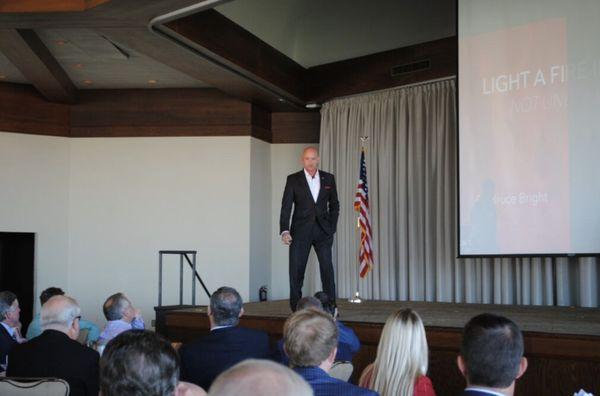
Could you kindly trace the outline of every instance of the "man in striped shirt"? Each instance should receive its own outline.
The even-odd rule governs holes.
[[[117,293],[108,297],[103,306],[103,312],[108,322],[100,335],[99,342],[102,345],[107,343],[113,338],[125,331],[132,329],[144,329],[145,325],[139,309],[134,308],[130,300],[122,293]]]

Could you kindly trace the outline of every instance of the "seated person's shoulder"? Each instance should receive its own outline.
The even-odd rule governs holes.
[[[89,347],[80,344],[82,347],[83,352],[86,356],[87,357],[91,359],[99,360],[100,357],[99,352]]]
[[[10,349],[6,348],[0,348],[0,352],[7,353],[8,356],[12,357],[16,355],[22,356],[25,353],[27,353],[28,349],[32,349],[27,344],[29,343],[24,343],[22,344],[14,344]],[[1,346],[4,347],[4,345]]]
[[[435,395],[434,389],[431,380],[426,376],[424,375],[417,378],[414,389],[415,394],[424,395]]]
[[[69,353],[74,354],[71,356],[77,356],[82,359],[99,361],[99,353],[95,350],[82,344],[75,340],[70,340],[69,338],[68,343],[68,347]]]
[[[200,387],[192,383],[180,381],[176,388],[175,396],[204,396],[208,394]]]
[[[252,337],[258,339],[267,339],[268,341],[268,335],[265,331],[256,329],[252,329],[243,327],[237,327],[239,332],[249,337]]]
[[[338,380],[335,381],[340,381],[340,387],[341,385],[344,389],[344,394],[359,396],[365,395],[366,396],[375,396],[379,394],[375,391],[355,385],[349,383],[344,381]]]

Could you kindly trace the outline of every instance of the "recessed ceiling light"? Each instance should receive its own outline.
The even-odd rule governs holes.
[[[157,83],[157,80],[153,79],[149,79],[151,80],[148,80],[148,84],[153,85]]]
[[[82,81],[83,83],[83,84],[87,85],[91,85],[93,83],[92,80],[87,79]]]
[[[321,106],[320,104],[312,102],[313,103],[308,103],[304,106],[308,109],[313,109],[320,108]]]
[[[278,98],[278,101],[281,102],[285,102],[285,99],[282,98]]]
[[[65,45],[66,43],[66,41],[64,40],[56,40],[55,43],[60,46]]]

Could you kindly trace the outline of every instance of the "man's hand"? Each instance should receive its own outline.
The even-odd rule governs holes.
[[[283,244],[288,245],[289,247],[290,243],[291,245],[292,239],[291,235],[289,231],[284,231],[281,236],[281,237]]]
[[[21,331],[22,325],[20,321],[17,326],[17,327],[14,328],[16,339],[17,342],[19,343],[23,343],[27,341],[27,339],[22,336]]]

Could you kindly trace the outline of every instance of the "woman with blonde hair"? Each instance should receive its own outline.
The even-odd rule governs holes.
[[[418,314],[411,309],[402,309],[389,316],[384,326],[378,348],[375,362],[367,366],[360,377],[359,386],[368,388],[377,391],[382,396],[436,396],[432,383],[426,375],[428,367],[428,348],[424,326]]]

